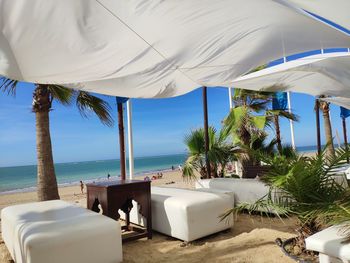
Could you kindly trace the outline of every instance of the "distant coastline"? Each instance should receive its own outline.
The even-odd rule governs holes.
[[[119,159],[114,159],[110,160],[103,160],[61,163],[55,163],[56,174],[59,186],[61,187],[77,185],[81,179],[86,183],[98,181],[106,180],[108,174],[115,178],[119,177],[119,172],[120,168],[119,163]],[[0,195],[3,194],[36,191],[36,173],[37,175],[36,165],[25,165],[27,166],[0,167]],[[153,174],[159,172],[166,172],[171,170],[172,166],[177,169],[180,164],[182,165],[186,158],[186,153],[181,154],[165,155],[140,157],[135,158],[135,177],[141,178],[149,174]],[[316,146],[297,146],[297,151],[301,153],[312,153],[316,151]]]
[[[110,174],[112,178],[116,178],[119,176],[120,166],[118,158],[113,160],[109,160],[87,161],[79,162],[59,163],[55,164],[56,176],[60,187],[69,186],[78,184],[81,179],[86,183],[105,180],[107,179],[107,175]],[[26,166],[4,167],[0,168],[0,194],[14,193],[19,192],[28,192],[36,190],[36,183],[37,169],[36,165],[28,165]],[[172,166],[176,168],[185,161],[186,154],[175,154],[173,155],[166,155],[143,157],[135,158],[135,177],[142,177],[149,174],[153,174],[159,172],[166,172],[171,170]]]

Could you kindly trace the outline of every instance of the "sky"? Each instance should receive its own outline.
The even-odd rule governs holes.
[[[135,156],[148,156],[184,153],[186,148],[183,142],[184,136],[192,130],[203,126],[202,90],[198,89],[185,95],[173,98],[163,99],[132,99],[134,150]],[[65,162],[112,159],[119,158],[118,132],[116,122],[113,128],[104,126],[93,114],[88,118],[82,118],[75,106],[67,107],[54,102],[53,109],[50,113],[51,136],[53,147],[54,159],[56,163]],[[34,86],[27,83],[20,83],[15,98],[0,92],[0,167],[36,164],[35,131],[35,117],[31,110],[31,103]],[[303,94],[291,93],[292,110],[300,117],[300,123],[294,123],[296,146],[302,146],[316,145],[316,138],[314,104],[314,97]],[[229,112],[228,88],[217,87],[208,89],[209,123],[219,129],[222,121]],[[331,117],[333,128],[333,137],[338,132],[340,138],[343,138],[339,107],[331,104]],[[281,120],[281,130],[283,143],[290,143],[290,128],[288,120]],[[113,106],[113,116],[117,117],[115,98],[104,97]],[[268,130],[272,138],[275,131]],[[325,141],[322,128],[322,140]]]

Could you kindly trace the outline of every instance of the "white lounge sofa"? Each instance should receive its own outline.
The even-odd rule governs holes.
[[[230,216],[227,220],[220,221],[220,215],[229,209],[233,207],[233,194],[228,191],[222,190],[217,190],[211,191],[208,189],[202,189],[198,191],[194,190],[177,188],[163,187],[151,187],[152,213],[152,228],[156,231],[176,238],[188,242],[204,237],[208,235],[222,231],[233,226],[233,217]],[[130,218],[131,222],[141,225],[145,225],[143,218],[138,212],[137,204],[134,201],[134,206],[130,214]]]
[[[320,263],[339,263],[343,262],[350,263],[350,243],[343,243],[345,237],[340,234],[341,228],[340,226],[332,226],[317,233],[305,239],[307,249],[310,250],[319,252],[319,259]]]
[[[234,194],[235,206],[243,203],[253,203],[266,195],[269,191],[269,187],[267,186],[261,181],[257,179],[247,179],[225,178],[215,178],[213,179],[204,179],[196,181],[195,188],[198,189],[204,188],[211,189],[219,189],[223,190],[232,191]]]
[[[1,211],[2,229],[3,239],[12,257],[16,263],[80,263],[78,262],[91,263],[101,262],[108,263],[116,263],[122,261],[122,251],[120,223],[109,218],[91,211],[60,200],[40,202],[11,206],[5,208]]]

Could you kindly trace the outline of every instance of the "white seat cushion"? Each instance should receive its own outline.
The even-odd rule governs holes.
[[[310,250],[319,252],[319,253],[327,255],[331,257],[340,259],[345,262],[350,262],[350,243],[343,243],[345,237],[341,235],[341,226],[332,226],[317,233],[305,239],[307,249]]]
[[[2,227],[2,233],[4,241],[16,263],[62,263],[79,262],[90,263],[99,262],[114,263],[122,261],[121,235],[120,223],[116,221],[104,216],[91,211],[60,200],[40,202],[12,206],[4,208],[1,213]]]
[[[253,203],[255,202],[264,196],[269,193],[269,187],[264,184],[264,183],[257,179],[246,179],[224,178],[216,178],[214,179],[210,179],[198,180],[195,185],[196,189],[205,188],[226,190],[234,192],[235,204],[237,205],[243,203]]]
[[[186,241],[191,241],[233,227],[233,218],[231,217],[221,222],[219,216],[229,209],[233,207],[233,196],[225,193],[227,191],[208,192],[185,189],[165,187],[151,187],[152,211],[152,228],[157,231],[176,238]],[[137,204],[134,202],[134,207],[131,212],[131,221],[144,226],[143,220],[137,212]]]

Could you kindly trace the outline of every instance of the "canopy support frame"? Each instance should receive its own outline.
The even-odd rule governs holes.
[[[320,119],[319,110],[320,106],[319,104],[319,100],[317,97],[315,100],[315,105],[316,123],[316,129],[317,147],[317,152],[319,156],[321,153],[321,142],[320,125]]]
[[[211,171],[210,164],[208,156],[209,148],[209,133],[208,116],[208,112],[207,93],[207,87],[205,86],[204,85],[202,89],[203,95],[203,103],[204,121],[204,130],[205,148],[205,159],[207,170],[207,178],[211,178]]]
[[[346,122],[346,118],[344,117],[342,117],[342,126],[343,130],[344,142],[345,147],[348,152],[348,146],[347,135]],[[347,157],[347,163],[349,163],[350,159],[349,161],[349,157]]]
[[[132,104],[130,99],[126,102],[127,108],[127,121],[128,139],[128,149],[129,167],[129,179],[132,180],[134,175],[134,159],[133,142],[132,123]]]
[[[123,103],[119,102],[118,103],[118,98],[117,100],[118,118],[119,139],[120,157],[120,164],[121,180],[125,180],[126,178],[126,168],[125,149],[125,145],[124,130],[123,111]]]

